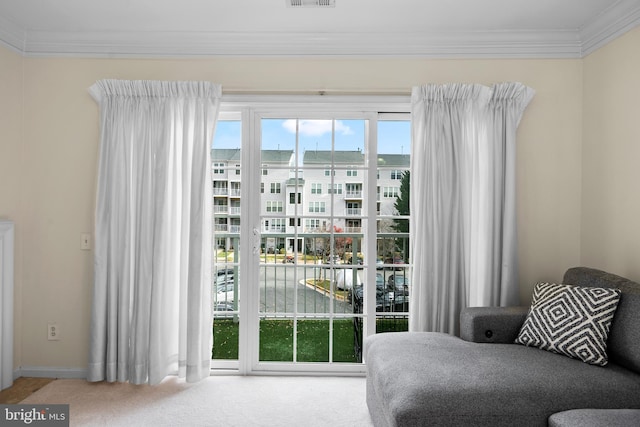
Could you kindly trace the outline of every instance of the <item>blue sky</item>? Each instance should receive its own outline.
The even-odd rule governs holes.
[[[378,154],[410,154],[410,121],[380,121],[378,132]],[[262,119],[262,149],[294,149],[296,138],[296,121],[280,119]],[[300,150],[331,150],[332,120],[299,120],[298,125]],[[363,120],[337,120],[335,126],[335,150],[364,150],[364,132],[365,128]],[[213,148],[240,148],[241,128],[239,121],[218,121],[213,144]]]

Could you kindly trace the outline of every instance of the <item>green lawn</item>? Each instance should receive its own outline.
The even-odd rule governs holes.
[[[261,361],[293,361],[293,320],[287,319],[266,319],[260,321],[260,345],[259,352]],[[297,330],[297,361],[302,362],[329,362],[329,320],[299,320]],[[233,360],[238,358],[238,330],[239,324],[230,319],[216,319],[213,326],[214,338],[214,344],[212,352],[212,359],[226,359]],[[359,363],[354,344],[354,322],[349,319],[335,319],[333,323],[333,362]],[[406,331],[408,327],[408,322],[406,318],[385,318],[376,320],[376,327],[378,332]]]

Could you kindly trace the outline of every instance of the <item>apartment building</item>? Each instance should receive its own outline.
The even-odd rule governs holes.
[[[365,154],[361,151],[342,151],[310,150],[305,151],[300,165],[296,167],[294,150],[261,150],[261,197],[260,210],[262,241],[262,250],[266,252],[278,252],[283,249],[288,252],[311,253],[326,252],[325,237],[327,232],[342,233],[352,240],[361,237],[363,224],[362,219],[366,214],[366,181]],[[240,230],[241,176],[239,149],[215,149],[211,151],[212,166],[214,227],[217,249],[233,249]],[[403,173],[410,168],[410,154],[378,154],[377,159],[376,217],[378,216],[378,231],[384,231],[386,218],[397,214],[394,205],[400,192],[400,183]]]

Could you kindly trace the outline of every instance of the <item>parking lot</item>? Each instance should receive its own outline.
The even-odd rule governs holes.
[[[296,306],[298,314],[306,314],[329,313],[333,303],[333,313],[354,313],[353,301],[354,295],[351,291],[352,285],[352,269],[340,268],[339,264],[332,269],[327,266],[320,266],[312,264],[305,264],[297,265],[289,263],[280,263],[260,264],[258,285],[260,290],[260,312],[264,314],[293,313]],[[376,290],[378,294],[383,293],[382,305],[386,299],[388,305],[396,296],[405,298],[408,303],[409,279],[404,268],[385,267],[376,269]],[[229,292],[229,286],[218,285],[217,303],[226,303],[233,306],[236,292]],[[335,298],[332,298],[320,288],[312,284],[324,280],[331,280],[334,284]],[[363,270],[358,270],[357,282],[364,278]],[[387,307],[383,307],[377,311],[395,311]],[[356,313],[361,308],[356,301]],[[342,289],[336,288],[337,283]],[[228,276],[229,281],[235,281]]]

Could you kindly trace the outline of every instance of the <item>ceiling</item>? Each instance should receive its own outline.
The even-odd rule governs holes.
[[[287,0],[111,0],[102,2],[83,0],[0,0],[0,41],[26,56],[158,57],[253,56],[408,56],[442,58],[483,57],[521,57],[577,58],[582,57],[640,24],[640,0],[336,0],[333,7],[290,7]]]

